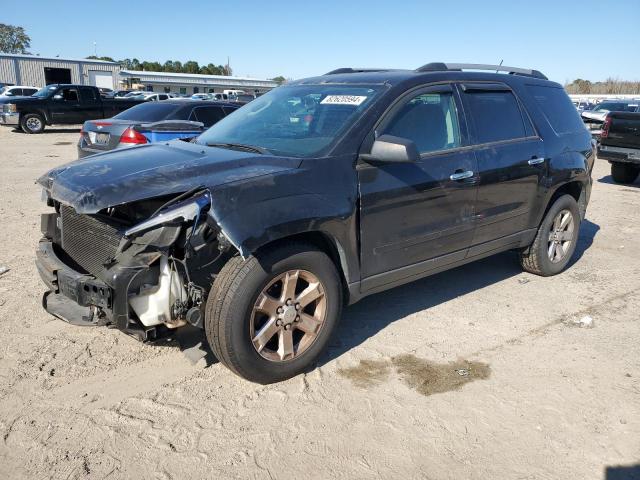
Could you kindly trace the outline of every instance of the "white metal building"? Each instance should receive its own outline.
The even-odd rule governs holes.
[[[241,77],[177,73],[144,71],[120,70],[121,88],[130,88],[134,86],[141,86],[144,90],[169,93],[169,92],[185,94],[221,92],[225,90],[237,89],[250,93],[267,91],[278,86],[275,81]]]
[[[0,83],[42,87],[54,83],[69,83],[110,88],[117,88],[119,80],[120,65],[116,63],[98,60],[80,59],[67,59],[55,57],[43,57],[35,55],[9,54],[0,53]]]

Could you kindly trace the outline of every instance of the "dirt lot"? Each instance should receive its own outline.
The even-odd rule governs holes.
[[[39,305],[43,288],[32,261],[39,236],[39,215],[45,208],[34,179],[49,168],[75,158],[76,129],[50,129],[42,135],[29,136],[0,127],[0,263],[11,270],[0,277],[0,478],[287,478],[572,479],[619,479],[640,477],[640,211],[640,184],[622,186],[611,184],[607,162],[597,162],[588,219],[582,225],[576,263],[560,276],[545,279],[521,272],[513,253],[504,254],[368,298],[347,310],[329,352],[311,373],[277,385],[261,386],[242,381],[208,356],[193,364],[184,350],[200,339],[186,338],[156,346],[144,345],[113,329],[73,327],[46,314]],[[573,323],[588,315],[594,320],[591,329]]]

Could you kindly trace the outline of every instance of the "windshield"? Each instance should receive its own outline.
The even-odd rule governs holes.
[[[295,85],[279,87],[244,106],[214,125],[199,137],[196,143],[203,144],[239,144],[259,147],[276,154],[300,157],[310,157],[318,154],[330,146],[348,127],[354,123],[377,95],[380,87],[341,85]]]
[[[42,88],[32,95],[32,96],[44,98],[48,97],[54,93],[57,89],[57,86],[48,86]]]

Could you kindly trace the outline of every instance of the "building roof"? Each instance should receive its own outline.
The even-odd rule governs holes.
[[[271,80],[242,77],[182,73],[162,72],[127,70],[120,70],[120,76],[124,78],[134,78],[138,79],[142,82],[171,83],[182,84],[186,83],[195,84],[234,86],[260,86],[272,88],[278,86],[277,82]]]
[[[113,65],[120,65],[116,62],[111,62],[102,60],[90,59],[62,58],[64,57],[50,57],[37,55],[25,54],[14,54],[4,53],[0,52],[0,58],[4,57],[15,58],[21,58],[29,60],[45,60],[62,61],[66,61],[88,63],[95,63]]]

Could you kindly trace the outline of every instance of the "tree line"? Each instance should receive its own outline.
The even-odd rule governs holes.
[[[593,82],[579,78],[570,83],[565,84],[566,91],[570,94],[640,94],[640,81],[624,81],[617,79],[609,78],[604,81],[597,82]]]
[[[176,60],[168,60],[163,63],[155,61],[141,61],[136,58],[130,59],[115,60],[111,57],[105,56],[90,56],[86,59],[94,59],[115,62],[120,64],[126,70],[152,71],[159,72],[198,74],[232,76],[232,69],[227,65],[215,65],[211,63],[205,65],[201,65],[197,62],[192,60],[183,62]]]

